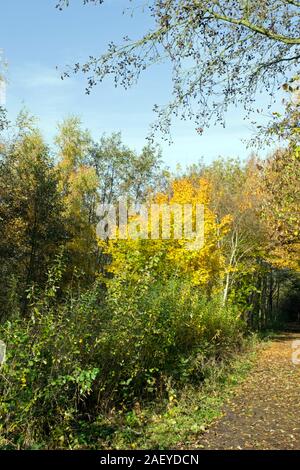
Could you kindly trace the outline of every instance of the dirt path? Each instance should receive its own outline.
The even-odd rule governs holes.
[[[224,406],[222,417],[205,432],[194,445],[193,448],[216,449],[300,449],[300,366],[292,363],[292,342],[300,338],[300,331],[298,332],[284,332],[279,335],[264,349],[260,351],[257,362],[249,376],[237,390],[231,401]]]

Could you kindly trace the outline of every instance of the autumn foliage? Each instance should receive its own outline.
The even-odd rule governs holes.
[[[299,283],[299,193],[300,170],[299,151],[295,139],[265,160],[253,156],[246,162],[218,159],[208,166],[201,162],[176,174],[162,167],[159,149],[148,145],[138,154],[122,144],[120,135],[104,136],[96,143],[75,117],[65,120],[59,127],[54,155],[44,141],[33,120],[25,112],[19,116],[12,138],[2,141],[0,168],[0,238],[1,274],[0,338],[7,343],[7,361],[1,369],[0,394],[0,446],[7,448],[61,447],[78,448],[86,445],[85,429],[98,419],[118,420],[119,413],[127,412],[142,401],[174,400],[174,389],[179,390],[186,385],[205,382],[211,364],[218,364],[242,347],[244,336],[252,330],[270,327],[281,321],[283,308],[291,291],[295,299]],[[150,206],[187,204],[203,206],[204,215],[204,244],[188,250],[186,238],[101,239],[97,236],[97,206],[104,202],[115,203],[124,193],[132,208],[137,201]],[[174,235],[176,220],[174,214],[170,220],[170,233]]]

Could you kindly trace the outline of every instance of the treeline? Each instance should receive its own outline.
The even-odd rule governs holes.
[[[103,268],[102,253],[98,245],[95,230],[97,221],[96,212],[97,204],[103,202],[110,203],[116,201],[119,195],[124,194],[139,200],[145,198],[146,193],[158,183],[159,175],[160,153],[147,145],[139,155],[122,144],[120,135],[116,133],[108,137],[102,137],[98,143],[92,141],[90,134],[81,127],[79,119],[73,117],[65,120],[59,127],[55,142],[55,151],[51,150],[44,141],[32,118],[26,112],[22,112],[18,117],[13,137],[1,146],[0,188],[1,200],[1,240],[0,245],[1,261],[1,319],[9,318],[13,312],[20,310],[24,317],[28,312],[27,298],[29,289],[42,289],[45,285],[49,269],[55,257],[63,247],[67,267],[64,276],[64,287],[79,283],[82,287],[91,285],[97,275]]]
[[[269,327],[282,320],[282,313],[288,304],[289,294],[296,297],[299,286],[299,191],[300,171],[298,141],[290,138],[290,143],[264,161],[253,155],[246,162],[218,159],[208,166],[202,162],[174,174],[162,166],[160,150],[147,144],[140,154],[123,145],[120,134],[104,136],[96,143],[75,116],[60,123],[53,147],[47,145],[31,117],[23,111],[0,143],[0,247],[1,267],[0,303],[1,313],[0,337],[7,345],[7,360],[1,369],[0,396],[0,444],[2,448],[79,447],[110,440],[123,410],[132,410],[144,400],[170,400],[176,387],[205,381],[212,363],[217,364],[242,346],[245,333],[250,330]],[[97,204],[115,202],[123,194],[132,202],[204,205],[204,246],[195,250],[186,250],[186,240],[167,239],[101,240],[97,237]],[[101,435],[99,424],[104,417],[112,422],[112,426]]]

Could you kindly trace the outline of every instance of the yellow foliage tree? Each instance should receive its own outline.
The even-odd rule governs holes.
[[[231,216],[225,216],[218,223],[215,215],[209,207],[211,187],[206,179],[201,178],[196,181],[186,177],[174,180],[168,193],[160,193],[148,201],[148,215],[145,231],[140,226],[140,235],[135,239],[121,240],[117,239],[107,241],[107,250],[113,259],[107,270],[118,275],[122,272],[125,277],[127,272],[132,276],[135,272],[137,281],[139,277],[139,268],[148,264],[155,277],[163,278],[176,277],[190,279],[193,285],[200,287],[208,294],[215,290],[220,288],[225,266],[225,260],[222,253],[220,242],[229,228],[231,220]],[[197,205],[203,208],[204,220],[204,243],[197,243],[197,239],[191,240],[185,236],[184,227],[179,227],[183,237],[175,238],[174,234],[183,221],[179,213],[171,210],[177,207],[182,208],[189,206],[192,217],[192,225],[196,228]],[[158,213],[163,213],[165,206],[170,209],[163,215],[169,219],[160,219],[160,237],[153,238],[153,219],[159,217]],[[129,223],[145,225],[145,221],[141,221],[140,215],[136,214],[129,219]],[[162,238],[164,224],[168,225],[170,237]],[[105,245],[104,241],[100,241],[101,246]]]

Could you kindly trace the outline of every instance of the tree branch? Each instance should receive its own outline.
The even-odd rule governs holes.
[[[295,0],[284,0],[285,2],[286,3],[297,7],[300,8],[300,2],[299,2]]]
[[[269,29],[265,28],[266,27],[256,25],[247,20],[242,18],[240,19],[231,17],[226,15],[222,15],[210,9],[207,9],[206,12],[213,16],[215,19],[240,26],[244,26],[244,27],[264,36],[268,37],[269,39],[291,45],[295,45],[300,44],[300,37],[296,38],[288,37],[274,32]],[[195,6],[203,9],[203,6],[199,3],[195,3]]]

